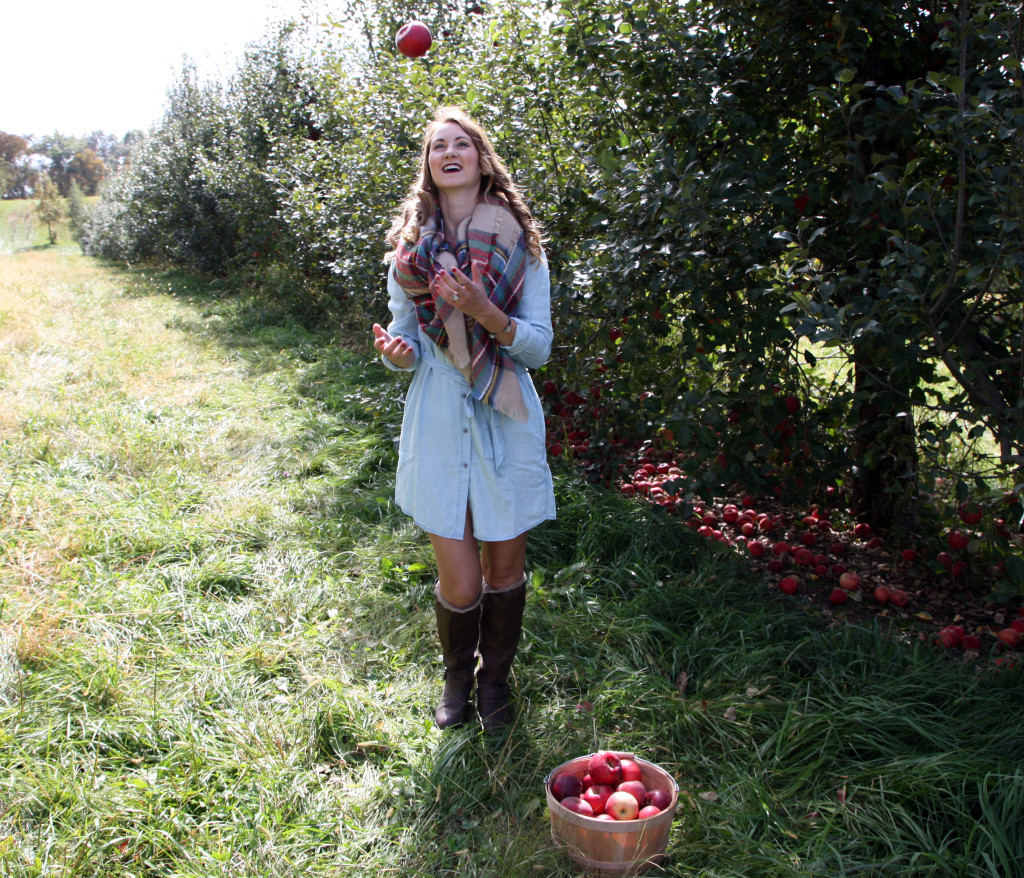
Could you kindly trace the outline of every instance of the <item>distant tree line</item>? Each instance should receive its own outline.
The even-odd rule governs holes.
[[[142,131],[130,131],[122,138],[100,131],[95,131],[84,137],[66,135],[55,131],[51,136],[27,137],[0,131],[0,199],[19,199],[35,197],[40,194],[41,179],[44,175],[55,185],[60,196],[68,198],[75,183],[84,195],[96,195],[103,180],[125,164],[133,144],[142,138]]]

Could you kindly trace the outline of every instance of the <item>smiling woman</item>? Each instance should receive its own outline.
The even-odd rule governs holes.
[[[511,723],[509,675],[520,637],[526,598],[526,547],[529,530],[556,515],[552,479],[546,460],[544,415],[528,369],[542,367],[551,353],[552,333],[548,272],[537,225],[483,128],[458,108],[441,108],[425,131],[419,178],[399,211],[387,240],[394,245],[387,285],[392,320],[387,329],[374,323],[374,346],[389,369],[413,372],[401,433],[396,488],[396,502],[429,535],[437,563],[435,612],[445,669],[445,687],[433,717],[441,729],[467,722],[475,676],[478,712],[487,731],[500,731]]]

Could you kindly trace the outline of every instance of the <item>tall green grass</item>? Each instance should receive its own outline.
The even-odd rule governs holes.
[[[962,665],[918,643],[804,613],[770,591],[729,554],[714,552],[677,523],[558,472],[559,516],[531,536],[531,586],[515,686],[519,710],[509,735],[490,739],[473,727],[440,734],[430,721],[440,670],[431,603],[433,572],[428,542],[396,509],[391,499],[403,381],[374,363],[366,340],[313,335],[229,288],[212,289],[179,274],[114,271],[67,252],[36,251],[5,257],[0,268],[0,547],[0,874],[21,876],[572,876],[581,870],[551,843],[541,781],[554,766],[602,746],[632,751],[665,767],[680,783],[681,801],[662,874],[681,876],[1015,876],[1024,862],[1023,676],[1015,669]]]

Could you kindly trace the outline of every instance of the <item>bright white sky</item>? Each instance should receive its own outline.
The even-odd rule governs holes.
[[[0,131],[27,137],[54,133],[81,136],[100,130],[121,138],[131,129],[145,130],[162,118],[166,93],[181,71],[183,55],[193,59],[202,78],[224,78],[235,70],[244,45],[264,36],[269,23],[300,17],[307,0],[176,0],[172,3],[119,0],[48,0],[42,3],[16,0],[5,4],[1,19],[4,34],[3,65],[0,75]]]

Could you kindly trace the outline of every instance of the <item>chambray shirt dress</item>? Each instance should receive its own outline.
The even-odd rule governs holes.
[[[413,306],[389,270],[387,287],[392,320],[387,331],[406,340],[416,353],[416,362],[404,371],[382,357],[383,364],[394,371],[414,372],[407,394],[400,440],[395,494],[397,505],[428,533],[460,540],[464,535],[467,505],[471,511],[474,537],[490,543],[514,538],[556,515],[552,478],[547,462],[543,410],[528,369],[541,367],[550,357],[552,338],[549,273],[546,261],[528,257],[523,289],[515,319],[517,324],[515,341],[504,349],[512,357],[530,419],[523,424],[474,399],[467,380],[428,336],[421,332]]]

